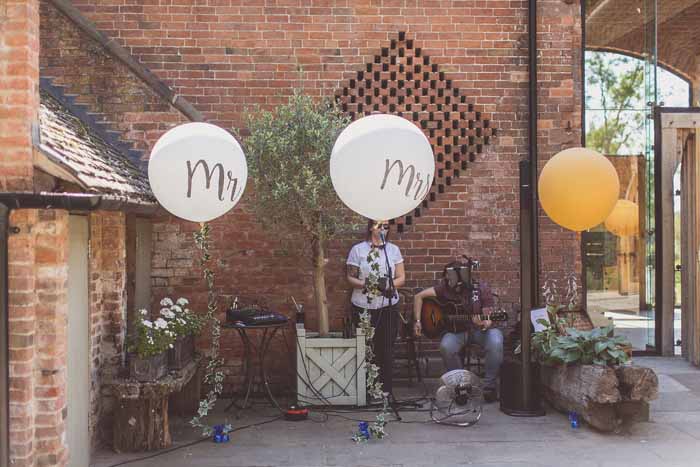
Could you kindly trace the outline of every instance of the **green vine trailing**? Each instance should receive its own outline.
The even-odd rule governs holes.
[[[222,394],[224,375],[221,368],[223,361],[219,355],[220,347],[221,325],[216,315],[217,309],[217,298],[214,288],[214,274],[208,267],[211,256],[209,251],[210,241],[210,226],[206,223],[202,223],[199,231],[194,233],[194,240],[197,247],[201,252],[200,264],[203,269],[203,274],[207,287],[207,312],[204,320],[210,323],[211,333],[211,349],[204,379],[205,384],[209,385],[209,390],[205,398],[200,401],[197,415],[190,420],[192,427],[201,428],[203,436],[212,436],[214,428],[206,424],[203,420],[214,407],[218,398]],[[223,427],[226,432],[231,430],[230,424]]]
[[[375,333],[375,329],[372,325],[369,311],[365,310],[360,316],[359,326],[364,332],[366,343],[366,383],[368,394],[375,399],[382,399],[383,403],[382,411],[377,415],[374,422],[368,426],[368,434],[377,438],[381,439],[387,436],[385,429],[388,412],[388,399],[383,390],[383,386],[379,378],[379,368],[374,362],[373,339]],[[368,304],[381,295],[379,288],[379,250],[373,247],[368,254],[367,261],[370,266],[370,272],[366,282],[364,293],[367,297]],[[360,442],[367,441],[368,436],[361,431],[354,435],[352,439],[356,442]]]

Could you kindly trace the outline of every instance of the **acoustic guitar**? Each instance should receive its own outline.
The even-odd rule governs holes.
[[[479,312],[473,313],[463,310],[461,306],[451,302],[442,302],[434,297],[428,297],[423,299],[421,310],[421,319],[422,331],[425,336],[431,339],[440,337],[444,332],[448,332],[460,323],[466,323],[471,322],[473,316],[479,316],[481,320],[502,321],[507,321],[508,317],[507,312],[500,310],[496,310],[489,314],[484,314]]]

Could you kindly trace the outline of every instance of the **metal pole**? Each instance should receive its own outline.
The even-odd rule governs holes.
[[[520,233],[521,237],[520,260],[521,312],[521,356],[522,360],[521,373],[521,404],[521,409],[525,410],[530,407],[532,398],[531,389],[530,354],[530,313],[533,303],[532,295],[533,269],[534,262],[532,244],[532,214],[533,206],[531,193],[532,189],[530,177],[531,163],[524,159],[520,163]]]
[[[8,261],[9,209],[5,204],[0,203],[0,328],[0,465],[9,466],[9,303],[8,280]]]
[[[520,265],[521,307],[521,354],[520,377],[521,389],[519,407],[509,407],[503,412],[513,416],[531,417],[544,415],[539,399],[533,392],[533,376],[531,370],[530,338],[531,334],[531,310],[537,304],[539,292],[538,239],[537,166],[537,120],[538,114],[537,103],[537,4],[536,0],[528,0],[529,12],[528,22],[529,36],[529,46],[528,133],[529,151],[528,158],[520,161],[519,165],[520,175]]]
[[[523,408],[528,410],[532,405],[530,355],[530,313],[538,295],[538,227],[537,180],[537,143],[538,99],[537,88],[538,84],[537,69],[537,0],[529,0],[528,5],[529,10],[528,14],[529,60],[528,64],[529,78],[529,126],[528,130],[529,154],[529,159],[524,176],[527,180],[527,188],[521,184],[525,206],[521,207],[522,226],[521,267],[521,316],[522,334],[521,339],[522,359],[522,398]],[[524,245],[526,251],[522,251]]]

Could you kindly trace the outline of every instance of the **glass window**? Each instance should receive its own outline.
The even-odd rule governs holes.
[[[612,320],[616,326],[616,332],[629,338],[635,350],[646,350],[654,346],[655,308],[654,163],[654,131],[653,110],[656,105],[680,107],[688,106],[690,101],[690,84],[678,73],[692,54],[678,47],[684,39],[669,29],[668,23],[696,8],[700,16],[700,2],[684,2],[695,5],[681,12],[674,10],[670,2],[651,0],[620,0],[613,2],[598,0],[585,0],[585,141],[587,146],[604,154],[615,166],[621,181],[620,199],[633,204],[636,208],[628,208],[631,223],[636,223],[635,230],[622,229],[618,226],[603,224],[582,234],[585,283],[588,313]]]

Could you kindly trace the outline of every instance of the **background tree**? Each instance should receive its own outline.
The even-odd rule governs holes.
[[[328,309],[324,270],[326,241],[337,232],[353,225],[349,211],[338,198],[331,182],[329,166],[331,151],[338,135],[350,122],[330,100],[317,101],[296,91],[287,104],[277,107],[274,112],[262,111],[245,116],[249,134],[245,140],[246,152],[254,188],[254,209],[258,219],[282,237],[304,238],[304,245],[310,245],[313,269],[315,303],[319,314],[319,330],[321,335],[327,335],[329,330]]]
[[[643,61],[618,54],[595,52],[586,52],[586,60],[587,108],[592,107],[594,118],[589,120],[586,138],[586,146],[607,155],[617,155],[623,150],[638,144],[630,138],[640,134],[644,119],[645,111],[629,112],[642,105],[644,74]]]

